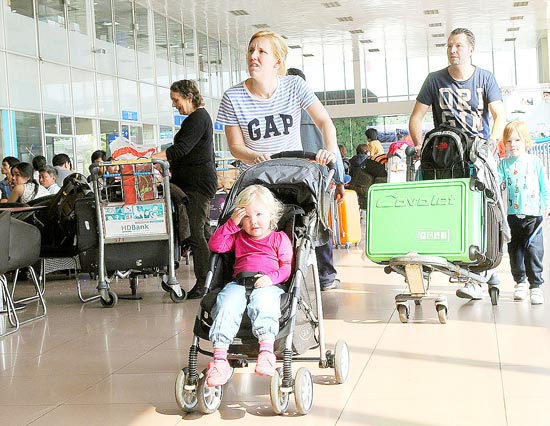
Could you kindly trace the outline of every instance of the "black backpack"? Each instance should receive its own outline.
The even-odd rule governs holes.
[[[58,193],[52,196],[40,199],[33,205],[42,205],[47,206],[43,209],[38,211],[35,217],[35,223],[41,231],[42,237],[42,249],[44,257],[56,257],[57,251],[66,252],[69,256],[76,246],[75,242],[77,225],[76,221],[75,206],[76,201],[81,198],[93,196],[93,192],[84,176],[78,173],[73,173],[64,179],[63,185]]]
[[[466,178],[471,176],[470,150],[473,139],[462,130],[447,124],[443,124],[428,132],[425,136],[420,159],[421,180],[426,180],[456,178]]]

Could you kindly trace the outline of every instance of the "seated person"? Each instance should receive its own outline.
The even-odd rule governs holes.
[[[11,174],[11,168],[16,164],[20,162],[17,158],[11,156],[7,156],[2,159],[1,172],[6,176],[4,180],[0,181],[0,199],[7,202],[13,186],[13,182]]]
[[[356,148],[356,154],[349,161],[350,164],[349,173],[352,177],[357,174],[359,170],[362,166],[365,160],[368,159],[369,154],[368,153],[368,144],[359,144]]]
[[[21,162],[12,167],[11,172],[15,185],[7,201],[10,203],[27,203],[32,200],[50,195],[47,189],[42,186],[33,179],[34,168],[31,164],[25,162]]]
[[[365,171],[374,177],[387,177],[387,173],[385,167],[388,159],[381,144],[378,140],[372,140],[367,143],[367,150],[369,157],[363,164]]]
[[[259,340],[260,350],[255,369],[256,374],[264,376],[273,376],[275,372],[276,358],[274,351],[274,340],[279,331],[280,305],[280,296],[285,292],[278,284],[282,284],[290,277],[293,253],[291,241],[285,232],[274,231],[283,212],[284,207],[267,188],[260,185],[251,185],[243,190],[236,198],[234,211],[230,219],[215,231],[208,243],[211,251],[222,253],[235,251],[235,261],[233,275],[235,281],[228,282],[218,295],[216,304],[212,312],[213,322],[209,336],[214,348],[214,360],[209,363],[206,378],[208,387],[224,385],[232,374],[227,358],[228,349],[238,331],[245,308],[251,321],[253,334]],[[257,272],[256,279],[247,307],[246,288],[237,281],[240,275],[245,272]]]
[[[52,166],[46,165],[39,170],[39,182],[42,186],[48,190],[50,194],[56,194],[60,189],[59,185],[56,183],[57,177],[57,170]]]

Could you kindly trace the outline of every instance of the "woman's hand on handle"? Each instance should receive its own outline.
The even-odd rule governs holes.
[[[253,164],[257,164],[271,159],[271,154],[269,153],[265,153],[261,154],[254,159]]]

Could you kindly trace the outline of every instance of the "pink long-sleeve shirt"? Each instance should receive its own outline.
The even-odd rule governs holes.
[[[241,272],[260,272],[270,277],[273,284],[283,283],[290,277],[293,252],[291,242],[286,233],[273,231],[266,237],[256,240],[251,238],[235,224],[230,218],[226,223],[216,229],[208,243],[210,250],[220,253],[226,253],[234,250],[236,259],[234,267],[234,277]]]

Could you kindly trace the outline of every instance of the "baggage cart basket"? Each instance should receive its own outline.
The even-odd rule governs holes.
[[[155,159],[139,159],[94,163],[90,168],[94,195],[96,219],[98,226],[98,257],[97,267],[98,283],[97,288],[102,306],[113,307],[118,301],[118,295],[110,288],[107,271],[121,271],[148,273],[151,269],[159,273],[164,269],[162,288],[169,293],[173,302],[182,302],[186,297],[186,292],[180,287],[175,274],[176,267],[174,233],[169,177],[169,165],[166,161]],[[118,167],[119,171],[112,171]]]

